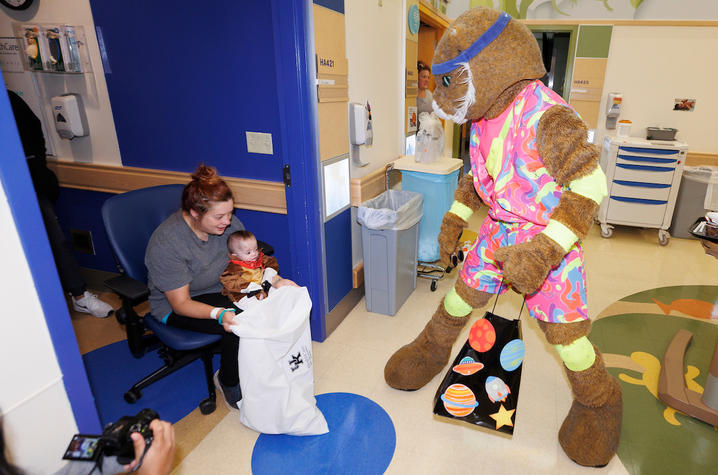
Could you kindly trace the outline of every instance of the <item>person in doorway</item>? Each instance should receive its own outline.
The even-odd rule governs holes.
[[[248,230],[236,231],[229,236],[227,244],[229,252],[229,263],[219,279],[223,285],[222,294],[228,296],[233,302],[237,302],[246,297],[254,296],[257,300],[261,300],[267,296],[268,291],[264,287],[266,282],[267,289],[273,287],[278,288],[289,285],[298,286],[293,281],[280,277],[278,273],[278,264],[276,258],[265,255],[259,247],[255,235]]]
[[[45,141],[40,120],[22,98],[13,91],[7,90],[8,94],[39,205],[53,255],[62,286],[72,297],[72,305],[75,311],[91,314],[96,317],[105,318],[113,313],[113,308],[95,294],[88,291],[86,283],[71,247],[61,227],[54,208],[59,194],[59,185],[56,175],[47,167]]]
[[[241,397],[238,369],[238,352],[239,338],[229,329],[238,311],[229,298],[220,293],[222,286],[219,278],[227,262],[225,231],[231,233],[245,228],[234,215],[234,204],[232,192],[213,167],[200,165],[183,191],[180,209],[159,225],[150,238],[145,255],[145,264],[148,270],[148,279],[150,310],[152,315],[168,325],[195,331],[222,335],[220,367],[215,376],[215,386],[221,391],[228,406],[236,410]]]
[[[433,113],[433,95],[429,87],[431,76],[432,75],[430,67],[422,61],[417,61],[418,79],[417,110],[417,115],[420,116],[422,112]]]

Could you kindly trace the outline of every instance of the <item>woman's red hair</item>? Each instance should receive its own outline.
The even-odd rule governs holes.
[[[232,192],[224,180],[218,176],[216,168],[200,164],[196,171],[191,175],[192,179],[185,187],[182,194],[182,209],[186,212],[193,210],[200,215],[206,213],[209,208],[211,202],[222,202],[233,199]]]

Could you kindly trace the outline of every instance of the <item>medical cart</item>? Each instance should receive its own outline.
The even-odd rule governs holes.
[[[644,140],[636,137],[627,137],[605,136],[603,142],[600,164],[607,177],[608,195],[603,201],[598,214],[602,236],[607,239],[613,235],[614,224],[659,229],[658,240],[660,245],[666,245],[670,237],[668,230],[670,226],[682,175],[688,145],[677,141]]]
[[[414,155],[407,155],[393,162],[393,168],[402,172],[402,190],[414,191],[424,194],[423,215],[420,222],[418,247],[417,276],[432,280],[430,290],[435,291],[437,286],[437,281],[444,278],[446,271],[442,266],[436,263],[439,258],[439,251],[438,238],[443,217],[451,206],[458,183],[459,174],[463,164],[463,160],[451,158],[442,158],[434,162],[428,163],[416,162]]]

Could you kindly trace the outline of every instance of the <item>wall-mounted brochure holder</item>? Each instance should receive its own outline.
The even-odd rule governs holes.
[[[92,68],[88,53],[84,27],[46,23],[12,23],[22,53],[25,69],[29,71],[59,73],[85,73],[92,72]]]

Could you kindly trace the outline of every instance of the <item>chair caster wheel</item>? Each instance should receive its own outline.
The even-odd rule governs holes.
[[[117,320],[119,324],[125,324],[126,322],[126,313],[124,309],[120,308],[115,311],[115,315]]]
[[[430,285],[430,289],[432,292],[436,291],[437,285],[436,281],[432,281]]]
[[[215,411],[216,407],[216,400],[211,398],[207,398],[200,402],[199,406],[200,410],[203,415],[207,415],[212,413]]]
[[[140,391],[135,389],[131,389],[124,394],[124,398],[127,403],[133,404],[137,402],[141,397],[142,395]]]

